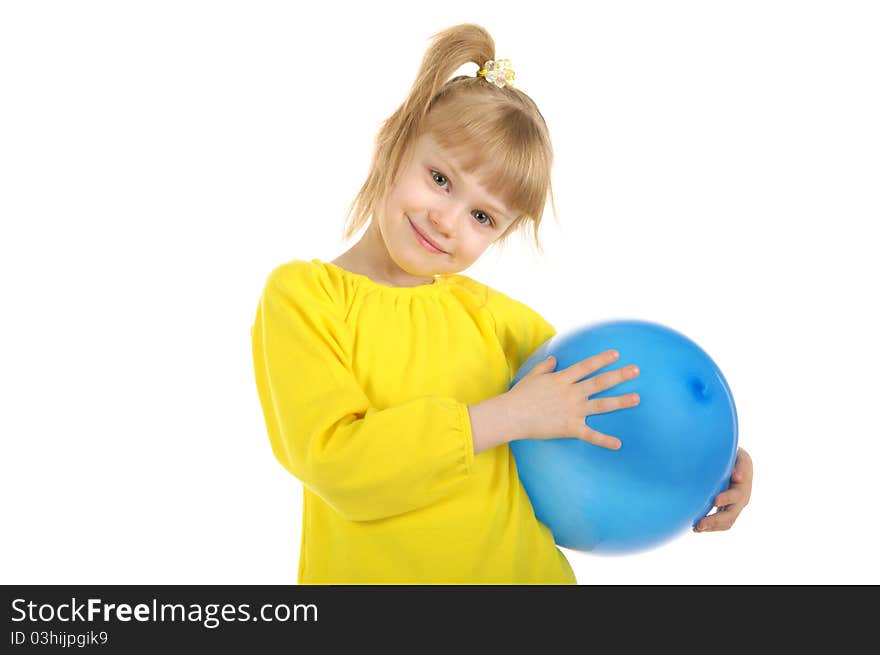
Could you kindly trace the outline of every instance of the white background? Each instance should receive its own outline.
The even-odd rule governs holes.
[[[554,177],[558,223],[549,205],[542,230],[544,257],[518,236],[504,252],[490,251],[465,273],[531,305],[559,329],[624,315],[665,323],[694,338],[722,368],[738,405],[741,443],[756,463],[752,501],[730,532],[684,536],[651,552],[611,558],[567,551],[581,584],[879,583],[875,472],[880,458],[878,408],[877,226],[880,215],[880,19],[871,2],[446,2],[412,3],[150,2],[4,3],[0,12],[0,272],[3,319],[0,323],[1,583],[222,584],[295,583],[300,541],[300,485],[272,457],[254,384],[249,333],[264,280],[274,266],[298,257],[331,260],[351,245],[340,241],[344,214],[365,177],[377,128],[405,99],[431,34],[461,21],[482,24],[495,37],[498,58],[511,58],[519,85],[543,110],[556,150]]]

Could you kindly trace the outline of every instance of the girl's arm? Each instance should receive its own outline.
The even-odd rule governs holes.
[[[489,449],[509,442],[518,438],[524,438],[528,436],[519,432],[521,423],[516,419],[507,392],[468,407],[471,423],[473,447],[475,455]]]
[[[319,275],[306,261],[278,267],[268,278],[251,332],[256,383],[273,452],[281,464],[344,517],[356,521],[380,519],[426,506],[452,493],[470,475],[474,455],[468,406],[449,396],[424,396],[384,409],[373,408],[351,370],[349,346],[351,339],[337,307]]]

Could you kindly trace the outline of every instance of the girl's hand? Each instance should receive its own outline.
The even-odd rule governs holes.
[[[717,496],[714,501],[714,505],[719,508],[717,512],[700,520],[693,531],[697,532],[722,531],[730,528],[734,523],[743,509],[749,502],[752,488],[753,468],[751,457],[743,448],[739,448],[734,469],[728,489]]]
[[[587,379],[582,379],[619,359],[616,351],[610,350],[576,363],[561,371],[553,372],[556,364],[555,358],[549,358],[537,364],[507,393],[511,414],[518,429],[518,438],[550,439],[555,438],[579,438],[599,446],[615,450],[621,447],[619,439],[592,429],[584,422],[588,416],[636,406],[640,400],[636,393],[590,400],[590,397],[622,382],[633,379],[640,374],[636,366],[629,366],[603,373]]]

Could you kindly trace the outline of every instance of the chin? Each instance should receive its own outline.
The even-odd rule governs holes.
[[[434,275],[442,272],[436,265],[432,267],[426,267],[424,263],[416,261],[414,261],[401,266],[401,268],[411,275],[421,277],[431,277]]]
[[[421,277],[428,277],[433,275],[436,271],[425,270],[426,263],[418,259],[418,253],[411,252],[408,248],[405,247],[390,255],[392,259],[397,266],[409,275]]]

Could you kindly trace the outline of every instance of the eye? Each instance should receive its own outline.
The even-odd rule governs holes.
[[[444,182],[438,183],[438,186],[443,187],[444,183],[448,184],[448,181],[445,176],[440,173],[436,171],[431,171],[431,174],[436,184],[438,176]]]
[[[448,180],[444,174],[434,170],[430,171],[433,181],[440,187],[445,189],[448,185]],[[477,218],[477,222],[482,226],[493,227],[495,222],[488,215],[481,211],[478,210],[474,213],[485,217],[485,222]],[[438,177],[441,180],[438,182]]]
[[[488,215],[483,212],[478,210],[478,211],[474,212],[476,219],[476,215],[481,215],[485,217],[487,222],[483,222],[478,219],[477,218],[477,222],[481,225],[488,226],[490,227],[494,225],[493,221]]]

